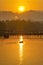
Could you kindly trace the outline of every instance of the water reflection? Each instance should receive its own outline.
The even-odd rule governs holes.
[[[29,36],[22,36],[23,42],[24,43],[19,43],[20,39],[20,37],[17,37],[17,40],[16,38],[14,39],[9,38],[9,39],[0,40],[0,65],[43,65],[43,39],[37,39],[39,38],[35,39],[30,39]],[[18,38],[19,38],[19,39],[18,40]],[[1,47],[1,45],[2,45],[2,46]]]
[[[20,62],[19,60],[19,65],[21,65],[23,60],[23,43],[19,43],[19,58]]]
[[[20,41],[23,41],[23,36],[21,35],[20,37]]]

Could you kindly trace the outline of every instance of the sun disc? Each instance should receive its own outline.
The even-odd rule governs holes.
[[[25,11],[25,7],[23,6],[19,6],[18,8],[19,12],[24,12]]]

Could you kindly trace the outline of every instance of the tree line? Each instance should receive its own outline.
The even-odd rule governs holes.
[[[0,21],[0,36],[9,35],[19,35],[17,34],[29,35],[33,34],[34,35],[38,35],[41,34],[39,35],[43,34],[43,22],[33,22],[29,20],[30,21],[18,20],[10,20],[12,21],[7,20],[5,21]]]

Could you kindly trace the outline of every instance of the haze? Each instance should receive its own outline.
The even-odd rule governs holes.
[[[24,6],[25,7],[25,11],[32,10],[39,10],[43,11],[43,0],[0,0],[0,11],[7,11],[18,12],[18,6]]]

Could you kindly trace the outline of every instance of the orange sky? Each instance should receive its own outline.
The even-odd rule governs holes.
[[[25,11],[30,10],[43,10],[43,0],[0,0],[0,11],[7,11],[18,12],[18,6],[24,6],[25,7]]]

